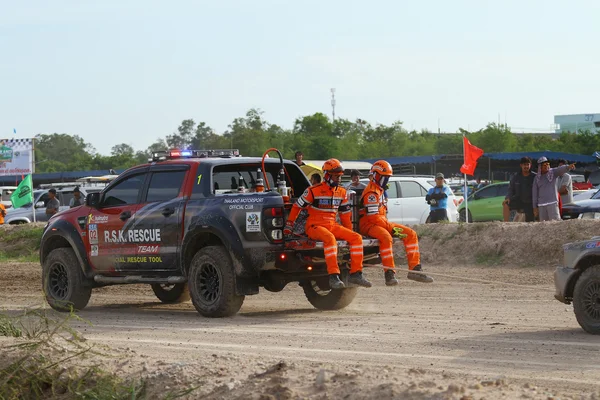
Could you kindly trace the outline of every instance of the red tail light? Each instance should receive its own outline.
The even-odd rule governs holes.
[[[279,217],[283,216],[283,209],[281,208],[271,208],[271,216],[275,217]]]

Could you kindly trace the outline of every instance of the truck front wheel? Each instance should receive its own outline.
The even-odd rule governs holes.
[[[207,317],[227,317],[235,314],[241,309],[245,296],[236,294],[234,269],[230,256],[222,246],[208,246],[197,252],[191,262],[188,279],[188,285],[192,303],[200,314]]]
[[[574,289],[573,300],[574,310],[576,318],[581,327],[587,332],[593,334],[600,334],[600,265],[596,265],[588,268],[583,272],[577,281]]]
[[[70,248],[58,248],[51,251],[44,261],[42,268],[42,280],[43,288],[48,304],[54,309],[60,311],[81,310],[87,305],[91,296],[91,285],[85,284],[84,275],[74,251]]]
[[[327,277],[318,281],[309,281],[303,282],[302,286],[306,297],[311,304],[316,308],[322,310],[338,310],[346,307],[353,301],[357,293],[358,288],[354,287],[337,290],[330,290],[327,280]]]

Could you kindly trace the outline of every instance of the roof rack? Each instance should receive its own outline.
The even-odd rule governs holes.
[[[231,157],[240,157],[239,149],[223,149],[201,150],[193,150],[186,149],[182,150],[166,150],[153,152],[151,157],[147,160],[150,162],[163,161],[171,159],[192,158],[203,158],[220,157],[224,158]]]
[[[41,189],[52,188],[59,188],[80,186],[82,184],[78,182],[55,182],[57,183],[40,184],[37,186]]]

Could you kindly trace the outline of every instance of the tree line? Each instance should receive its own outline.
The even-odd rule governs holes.
[[[193,119],[184,119],[174,132],[158,139],[145,150],[137,150],[127,143],[116,144],[111,149],[110,155],[100,155],[94,147],[77,135],[53,133],[36,136],[35,157],[37,173],[83,170],[124,169],[146,161],[153,151],[177,148],[210,149],[237,148],[244,156],[261,156],[268,147],[277,147],[287,159],[293,159],[296,151],[301,149],[306,159],[326,159],[332,157],[346,160],[442,154],[462,154],[462,134],[466,135],[471,143],[487,152],[511,152],[558,151],[570,153],[591,155],[595,150],[600,150],[600,136],[589,131],[574,133],[562,133],[556,140],[548,136],[515,134],[504,124],[491,123],[481,130],[471,132],[461,129],[455,134],[439,134],[424,130],[406,130],[400,120],[389,125],[379,124],[374,125],[362,119],[353,122],[342,118],[331,119],[322,112],[296,118],[292,129],[285,129],[264,119],[263,111],[251,108],[244,116],[234,119],[225,132],[218,133],[205,122],[197,122]]]

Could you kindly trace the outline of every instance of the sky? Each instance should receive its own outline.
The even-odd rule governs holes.
[[[290,130],[298,117],[319,112],[331,115],[331,87],[336,89],[336,117],[385,124],[402,121],[407,129],[454,132],[459,128],[478,130],[490,122],[505,122],[515,131],[550,131],[554,114],[599,113],[600,2],[593,0],[522,0],[386,1],[324,0],[282,1],[268,0],[154,1],[150,0],[52,1],[31,0],[24,2],[0,0],[0,138],[32,137],[38,134],[66,133],[80,136],[106,156],[114,145],[127,143],[139,151],[176,130],[183,119],[203,121],[221,134],[235,118],[244,116],[251,107],[263,110],[266,121]]]

